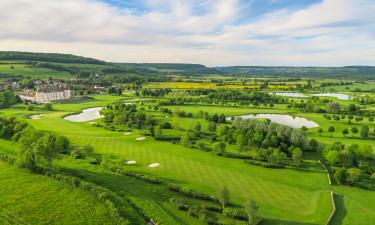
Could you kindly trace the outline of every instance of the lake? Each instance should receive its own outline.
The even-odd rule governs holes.
[[[351,97],[350,96],[346,94],[334,93],[323,93],[321,94],[310,94],[313,96],[328,97],[334,97],[341,100],[350,100]]]
[[[310,97],[305,95],[304,94],[292,92],[271,92],[268,94],[273,94],[279,96],[290,97],[294,97],[305,98]]]
[[[252,115],[247,115],[237,116],[238,118],[247,119],[268,119],[272,122],[288,126],[295,128],[301,128],[304,126],[308,128],[312,128],[320,126],[319,125],[313,121],[311,121],[305,118],[299,117],[293,117],[289,115],[277,114],[250,114]]]
[[[95,107],[93,108],[83,109],[81,113],[68,116],[64,117],[64,119],[69,121],[76,122],[85,122],[98,119],[103,117],[100,113],[101,110],[105,108],[103,107]]]

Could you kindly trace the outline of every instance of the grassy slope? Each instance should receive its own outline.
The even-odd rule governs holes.
[[[99,203],[87,193],[73,188],[67,185],[44,176],[33,174],[9,165],[0,161],[0,224],[5,220],[11,222],[5,215],[9,215],[10,212],[24,221],[28,224],[112,224],[112,220],[108,217],[107,212],[103,204]]]
[[[20,75],[24,77],[30,77],[36,79],[48,79],[48,77],[52,77],[56,79],[62,79],[70,77],[69,73],[62,71],[57,71],[49,69],[43,68],[31,68],[29,67],[25,64],[0,64],[0,73],[12,75]],[[11,69],[11,66],[15,67],[13,68],[15,69]]]

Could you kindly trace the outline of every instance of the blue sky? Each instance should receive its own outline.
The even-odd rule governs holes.
[[[12,50],[73,53],[93,57],[109,61],[126,62],[170,62],[199,63],[211,66],[238,65],[277,65],[310,66],[375,65],[375,0],[369,0],[160,0],[66,0],[62,1],[52,0],[2,0],[0,7],[0,46],[2,50]]]

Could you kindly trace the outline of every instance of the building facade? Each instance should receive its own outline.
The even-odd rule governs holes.
[[[71,93],[70,89],[67,85],[63,85],[61,86],[60,86],[38,87],[35,91],[26,90],[19,94],[20,98],[25,101],[29,101],[39,103],[47,103],[52,101],[56,101],[70,99],[71,97]]]

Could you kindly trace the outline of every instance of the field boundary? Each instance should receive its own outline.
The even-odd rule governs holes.
[[[332,191],[330,191],[331,199],[333,210],[330,215],[326,223],[326,225],[330,225],[333,218],[336,212],[336,207],[334,197],[335,193]]]
[[[325,224],[328,225],[330,225],[333,218],[336,212],[336,206],[334,198],[335,193],[331,190],[328,192],[330,192],[331,202],[333,210],[332,211]],[[325,171],[327,175],[327,180],[328,178],[329,185],[332,185],[331,175],[330,174],[327,167],[325,165],[320,159],[319,162]]]
[[[329,184],[332,185],[331,175],[330,174],[327,168],[324,163],[320,160],[319,161],[319,162],[325,171],[326,172]]]

